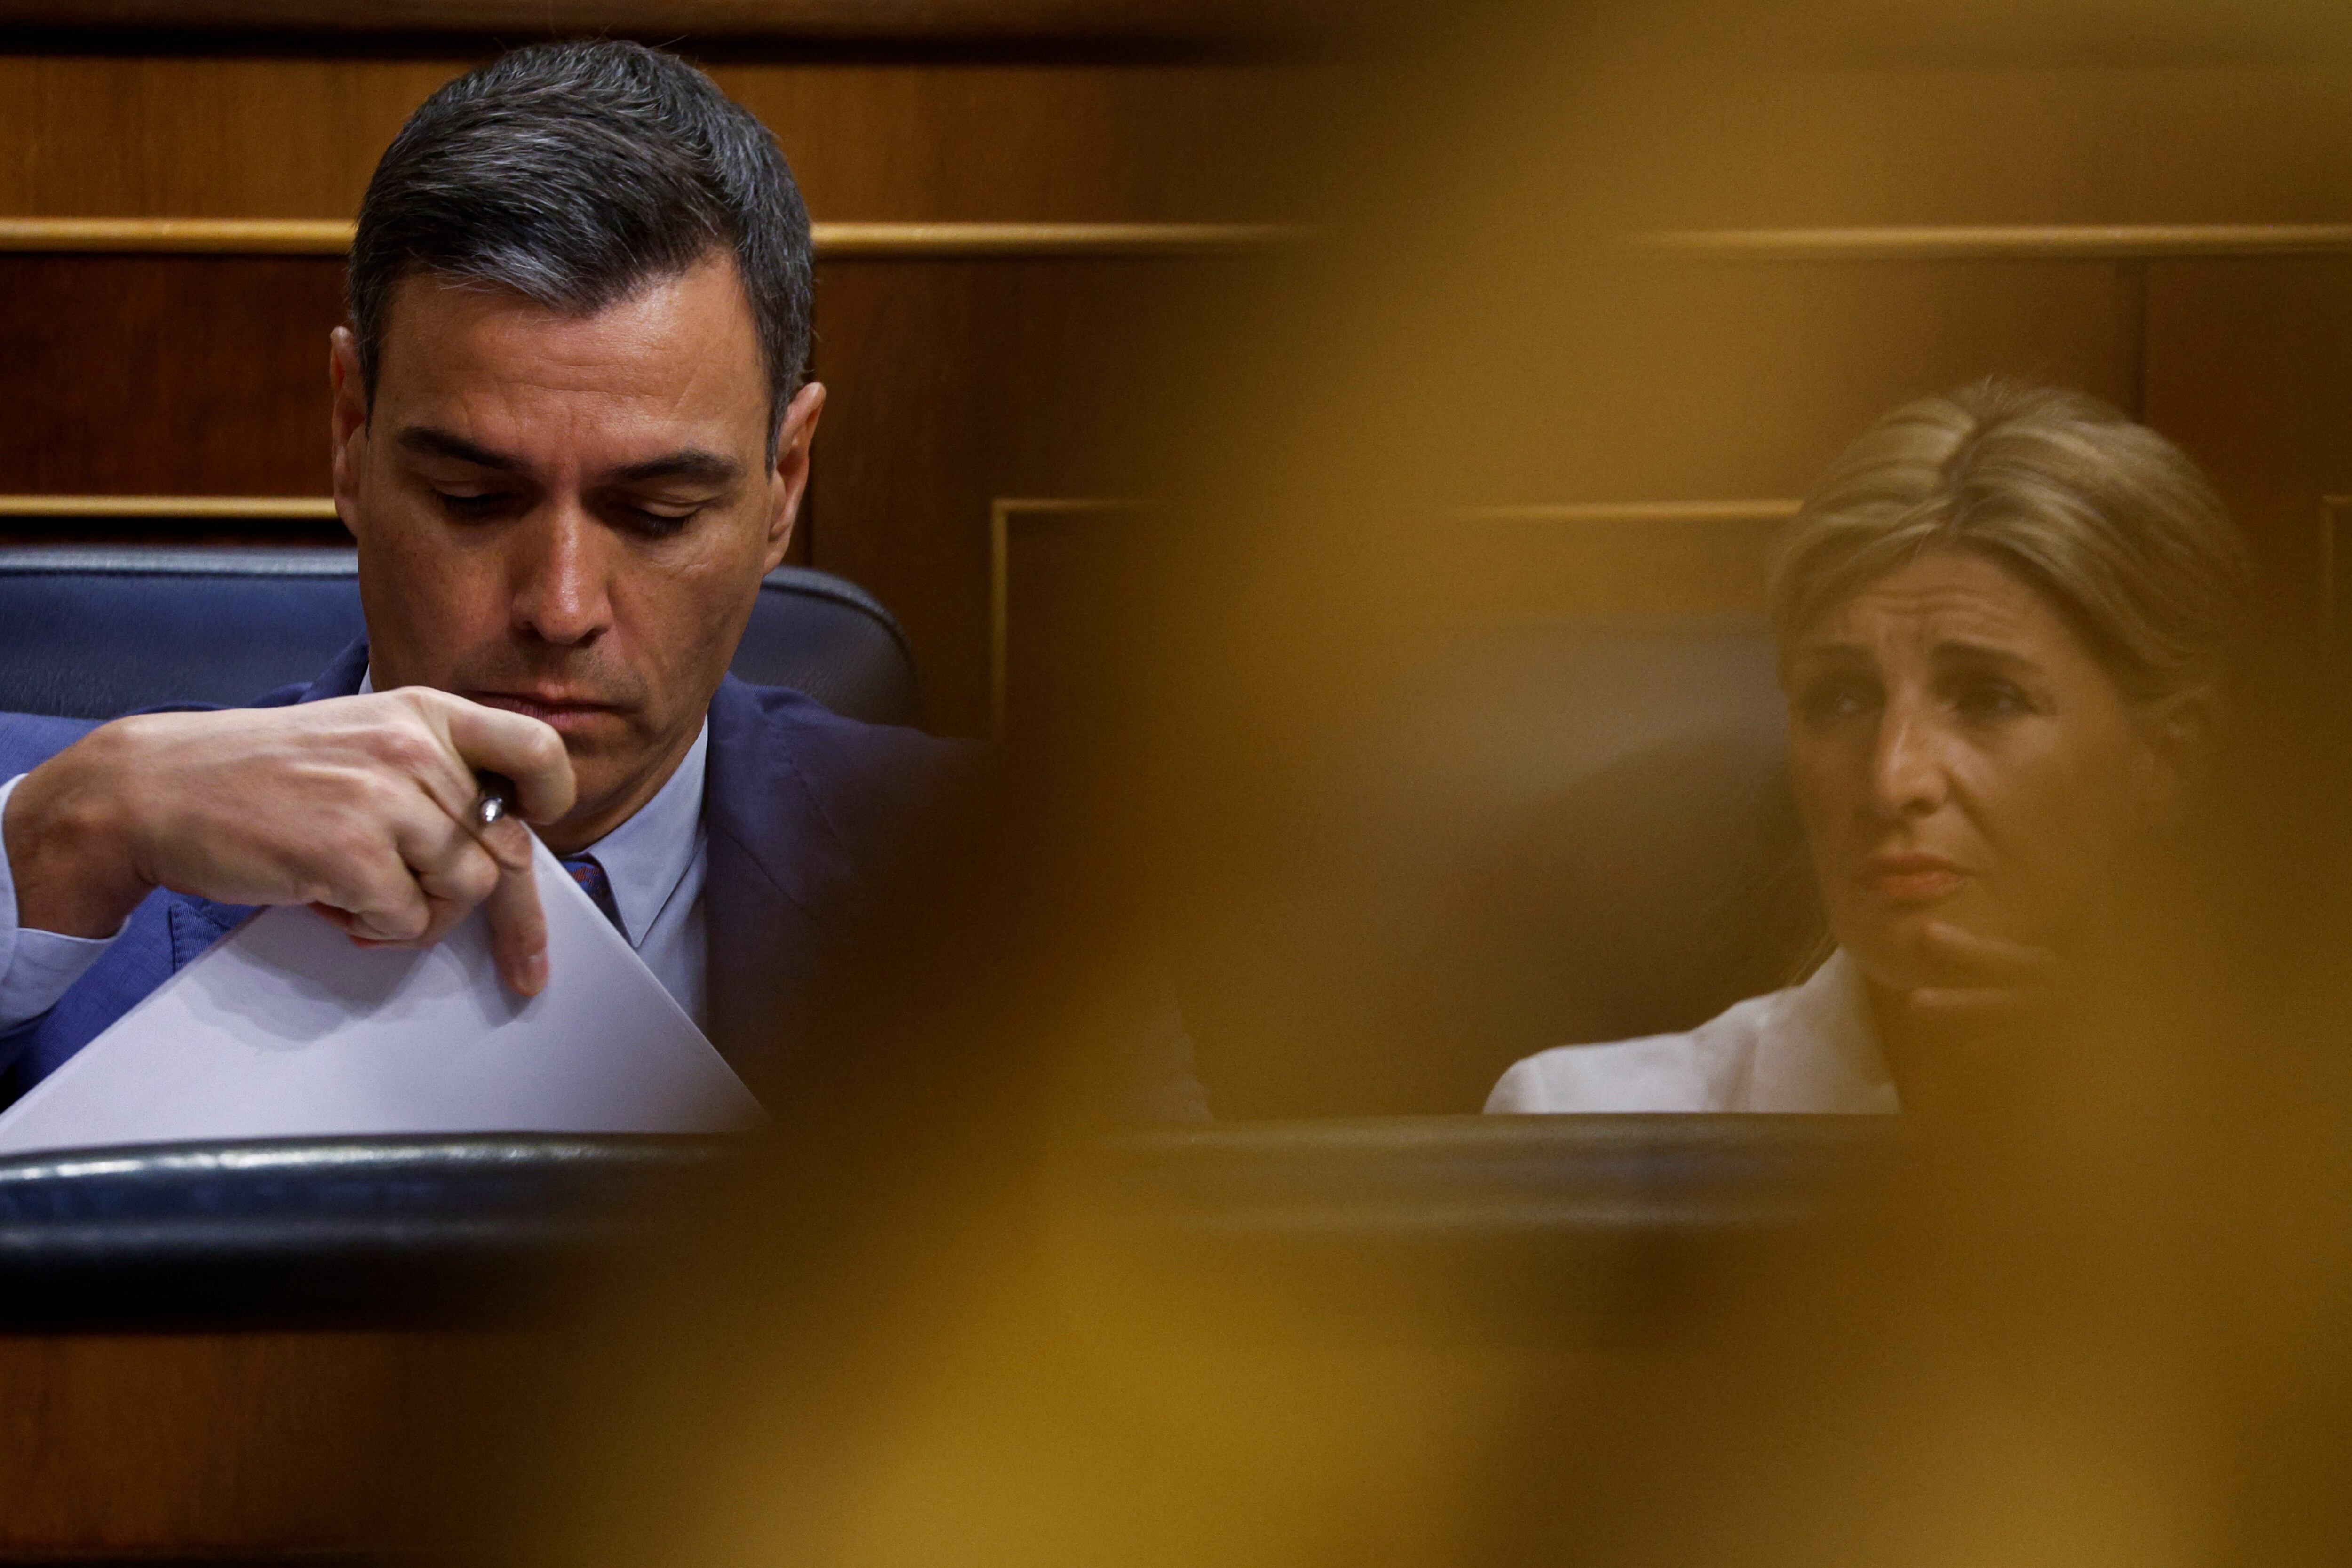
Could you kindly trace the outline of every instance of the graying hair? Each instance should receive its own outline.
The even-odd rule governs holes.
[[[396,283],[416,272],[510,289],[551,310],[590,314],[628,297],[648,281],[682,272],[720,247],[730,251],[754,320],[771,394],[770,438],[804,373],[811,340],[813,264],[808,216],[791,172],[769,131],[698,69],[674,56],[629,43],[589,40],[518,48],[439,89],[409,119],[377,165],[362,203],[348,270],[349,304],[363,385],[372,404],[382,363],[385,309]]]
[[[2245,544],[2210,484],[2178,447],[2101,401],[2082,394],[1996,377],[1892,411],[1839,456],[1809,493],[1782,540],[1769,591],[1774,632],[1784,655],[1817,619],[1868,584],[1932,550],[1960,550],[1993,560],[2046,595],[2128,698],[2151,701],[2213,684],[2242,611],[2248,574]]]

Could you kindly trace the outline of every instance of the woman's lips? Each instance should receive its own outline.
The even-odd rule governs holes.
[[[1875,855],[1866,863],[1862,880],[1868,890],[1895,902],[1924,902],[1941,898],[1957,889],[1967,873],[1958,865],[1935,856],[1919,854]]]

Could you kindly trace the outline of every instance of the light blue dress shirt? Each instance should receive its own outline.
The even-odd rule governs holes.
[[[581,852],[596,858],[611,885],[624,935],[658,980],[699,1027],[707,1029],[707,927],[703,897],[708,868],[708,844],[702,812],[709,731],[706,721],[686,756],[653,798],[605,837]],[[113,938],[82,939],[21,926],[4,836],[0,836],[0,1031],[13,1027],[45,1014],[111,943]],[[19,781],[20,775],[0,786],[0,817]],[[360,688],[362,695],[373,691],[372,672]]]
[[[5,835],[0,835],[0,1030],[10,1028],[44,1014],[109,947],[112,939],[84,939],[19,926],[15,884],[5,851]],[[24,776],[20,774],[0,786],[0,820],[5,820],[5,805]]]

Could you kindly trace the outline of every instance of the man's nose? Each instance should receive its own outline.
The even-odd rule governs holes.
[[[1931,814],[1943,804],[1948,786],[1938,734],[1927,717],[1909,705],[1890,704],[1881,720],[1871,761],[1871,800],[1875,812],[1888,818]]]
[[[515,628],[555,646],[585,644],[600,635],[611,622],[606,532],[575,503],[550,503],[526,533],[520,559],[513,562],[512,616]]]

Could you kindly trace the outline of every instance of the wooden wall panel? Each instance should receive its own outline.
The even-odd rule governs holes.
[[[2341,133],[2342,69],[2215,66],[2126,69],[2005,68],[1755,72],[1717,81],[1675,81],[1594,105],[1623,119],[1622,145],[1657,166],[1628,223],[1682,226],[1921,223],[2340,222],[2352,176],[2352,141]],[[1345,78],[1294,66],[1077,61],[775,61],[721,64],[715,74],[776,130],[822,217],[1302,218],[1317,206],[1319,186],[1307,181]],[[0,213],[119,216],[350,216],[375,158],[406,113],[435,87],[491,50],[402,56],[0,55]]]
[[[774,129],[816,217],[835,220],[1224,221],[1297,217],[1306,195],[1294,174],[1317,123],[1317,76],[1302,70],[1243,65],[751,64],[719,68],[717,79]],[[472,62],[462,57],[406,59],[0,56],[0,215],[131,216],[352,217],[380,153],[417,102]]]
[[[342,318],[342,264],[330,258],[103,257],[0,255],[0,362],[13,412],[0,426],[0,493],[323,495],[328,489],[327,334]]]
[[[813,214],[830,220],[978,221],[982,220],[1213,222],[1303,220],[1320,204],[1303,173],[1313,167],[1334,79],[1308,68],[1225,65],[1095,64],[1085,67],[983,63],[957,65],[722,66],[712,74],[775,131],[802,183]]]
[[[1556,308],[1536,299],[1507,313],[1469,291],[1433,331],[1463,345],[1444,351],[1482,370],[1454,378],[1492,394],[1456,411],[1433,413],[1431,438],[1454,454],[1454,472],[1494,476],[1486,491],[1459,497],[1466,504],[1707,500],[1799,495],[1845,442],[1898,403],[2000,371],[2074,386],[2130,405],[2139,325],[2111,262],[1929,261],[1667,264],[1563,278]]]
[[[72,30],[84,37],[165,28],[182,37],[248,37],[257,30],[324,43],[357,38],[381,43],[408,36],[485,36],[528,38],[553,32],[666,39],[694,35],[763,44],[988,46],[1117,42],[1223,47],[1329,37],[1333,16],[1318,5],[1245,0],[908,0],[883,5],[866,0],[403,0],[359,7],[340,0],[0,0],[0,26]]]
[[[1150,440],[1184,397],[1212,383],[1215,337],[1197,325],[1263,280],[1262,261],[1192,259],[1154,261],[840,262],[823,268],[819,285],[817,370],[830,389],[814,479],[813,563],[852,578],[877,593],[906,624],[927,679],[934,723],[961,733],[982,733],[988,721],[990,502],[1006,495],[1149,496],[1160,489]]]
[[[2212,476],[2256,548],[2266,596],[2285,614],[2310,616],[2322,607],[2321,500],[2352,488],[2352,258],[2237,259],[2167,263],[2152,268],[2148,296],[2147,413],[2150,422],[2181,443]]]
[[[0,58],[0,212],[37,216],[348,217],[353,215],[373,164],[409,111],[467,62],[453,59],[398,60],[24,55]]]
[[[2352,184],[2352,138],[2345,135],[2346,67],[2342,57],[2228,60],[2186,53],[2174,62],[2099,66],[2016,58],[1958,68],[1887,64],[1877,68],[1762,70],[1683,81],[1681,89],[1624,94],[1620,113],[1661,175],[1640,193],[1644,224],[1703,226],[1980,224],[2318,223],[2344,221]]]

